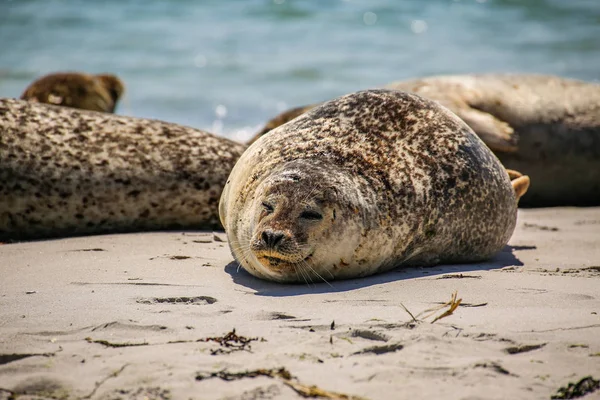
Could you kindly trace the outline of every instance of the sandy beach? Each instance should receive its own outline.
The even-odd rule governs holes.
[[[496,258],[486,263],[397,270],[368,278],[301,285],[284,285],[259,280],[240,270],[232,258],[224,232],[163,232],[97,236],[0,245],[0,398],[29,399],[291,399],[311,395],[326,398],[405,399],[545,399],[586,377],[600,378],[600,208],[520,209],[517,228],[508,246]],[[441,308],[428,317],[420,312],[449,302],[455,291],[461,302],[451,315],[430,323],[450,307]],[[600,398],[600,390],[584,398]]]

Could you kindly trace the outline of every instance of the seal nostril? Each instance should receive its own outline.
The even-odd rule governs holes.
[[[284,233],[268,230],[264,230],[261,235],[261,238],[263,242],[267,247],[274,248],[279,245],[282,241],[284,237]]]
[[[282,233],[278,232],[277,233],[273,233],[272,242],[272,246],[274,247],[280,244],[282,241],[284,237],[284,236]]]

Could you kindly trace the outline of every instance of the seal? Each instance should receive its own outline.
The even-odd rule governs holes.
[[[102,74],[94,75],[72,72],[47,74],[33,82],[21,95],[21,99],[30,101],[109,113],[113,113],[119,100],[125,89],[123,82],[113,74]]]
[[[468,124],[492,149],[506,168],[522,171],[531,177],[532,186],[519,203],[524,207],[574,206],[600,206],[600,85],[583,81],[547,75],[507,74],[485,74],[478,75],[440,76],[390,84],[389,88],[413,92],[436,101],[450,109]]]
[[[548,75],[518,74],[475,74],[473,75],[435,76],[391,83],[386,88],[410,92],[436,101],[449,109],[465,121],[496,155],[506,168],[523,171],[529,175],[533,183],[518,205],[523,207],[574,206],[600,206],[600,84]],[[299,115],[295,110],[309,111],[311,105],[288,111],[271,120],[257,136],[264,134],[264,129],[285,123]]]
[[[0,99],[0,241],[23,240],[102,233],[166,229],[219,229],[218,204],[222,189],[230,172],[246,146],[198,130],[155,120],[134,118],[10,99]]]
[[[263,136],[247,149],[233,169],[222,194],[219,209],[221,221],[226,230],[233,255],[242,267],[259,278],[282,282],[298,282],[316,279],[328,280],[361,277],[401,266],[475,262],[490,258],[508,242],[516,223],[518,198],[527,190],[530,178],[511,171],[514,182],[494,155],[463,121],[435,102],[404,92],[380,89],[363,91],[341,97],[321,105]]]

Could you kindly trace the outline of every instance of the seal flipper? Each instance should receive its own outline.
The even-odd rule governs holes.
[[[527,175],[523,175],[519,172],[514,170],[506,169],[507,172],[511,181],[511,183],[516,195],[517,201],[526,193],[530,185],[530,179]]]
[[[513,180],[523,176],[523,174],[518,171],[510,169],[506,169],[506,173],[507,172],[510,179]]]
[[[511,126],[505,122],[498,119],[490,114],[468,106],[468,108],[463,107],[455,108],[451,108],[463,121],[468,124],[490,149],[494,151],[511,153],[518,151],[517,142],[518,138]]]

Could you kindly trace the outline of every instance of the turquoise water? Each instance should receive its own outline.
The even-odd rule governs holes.
[[[434,74],[482,72],[525,72],[548,73],[589,80],[600,79],[600,0],[312,0],[181,0],[161,1],[139,0],[0,0],[0,97],[17,97],[32,80],[46,73],[66,70],[115,73],[125,81],[128,93],[116,112],[121,114],[155,118],[196,127],[237,139],[246,139],[269,118],[287,107],[324,100],[346,93],[403,79]]]

